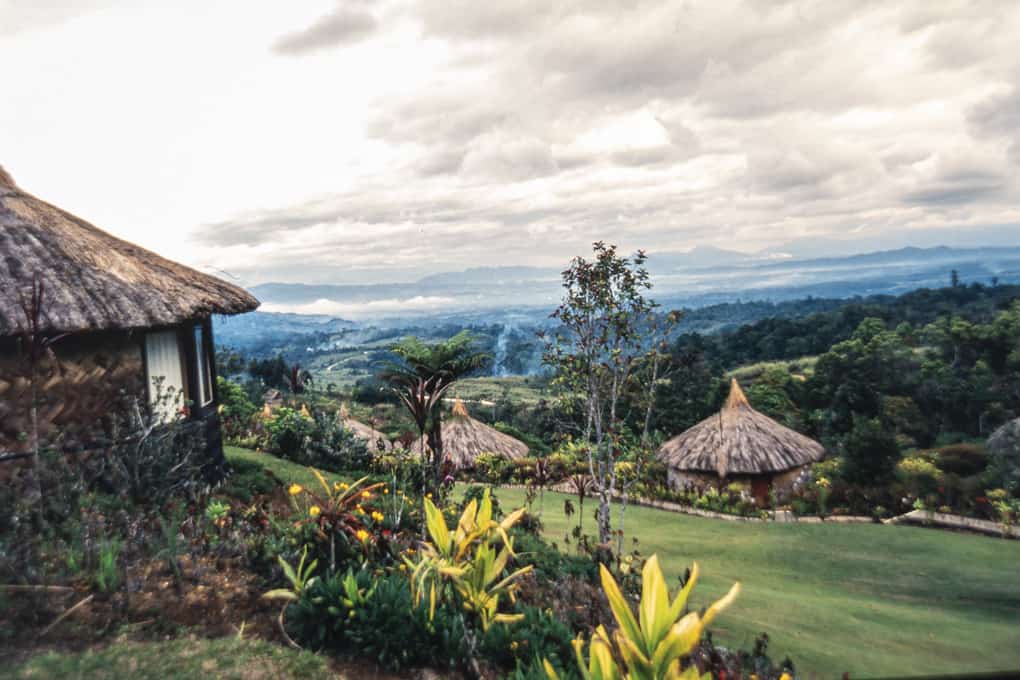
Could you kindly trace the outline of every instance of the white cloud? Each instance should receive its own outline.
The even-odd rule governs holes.
[[[453,298],[438,296],[416,296],[406,299],[389,298],[360,303],[345,303],[327,299],[321,299],[305,304],[266,303],[259,308],[262,312],[286,312],[303,314],[335,316],[354,319],[384,315],[390,313],[405,315],[438,310],[447,308],[457,301]]]
[[[487,3],[440,0],[312,0],[298,4],[184,1],[172,4],[111,2],[35,7],[19,1],[0,5],[0,63],[7,65],[0,117],[0,162],[29,190],[115,233],[190,263],[226,268],[244,280],[377,281],[469,266],[528,263],[558,266],[600,237],[626,248],[679,249],[701,243],[749,251],[807,237],[949,234],[1020,223],[1018,115],[1020,4],[990,1],[977,12],[968,2],[838,0],[822,3],[743,0],[595,3],[578,12],[571,5],[523,0]]]

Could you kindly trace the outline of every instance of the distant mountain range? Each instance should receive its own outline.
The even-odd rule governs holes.
[[[653,298],[674,306],[697,307],[723,302],[749,299],[779,301],[809,296],[844,297],[889,293],[895,294],[922,287],[937,287],[949,283],[950,271],[956,269],[962,281],[1020,283],[1020,247],[957,248],[943,246],[928,248],[910,247],[855,255],[800,259],[770,250],[751,254],[702,246],[686,252],[649,253],[647,267],[654,283]],[[364,285],[308,285],[297,283],[265,283],[251,289],[263,303],[263,310],[398,323],[409,318],[462,316],[496,316],[502,313],[547,314],[561,298],[560,270],[552,268],[508,266],[471,268],[463,271],[433,274],[413,282]]]

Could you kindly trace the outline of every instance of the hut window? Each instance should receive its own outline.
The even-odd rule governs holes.
[[[194,331],[195,353],[197,368],[198,387],[197,392],[199,404],[204,407],[213,401],[213,392],[211,382],[211,374],[208,355],[204,348],[206,348],[204,335],[204,330],[202,326],[195,326]]]
[[[183,406],[184,379],[177,331],[173,330],[149,333],[145,337],[146,349],[146,366],[149,382],[150,402],[156,414],[166,421],[174,420]]]

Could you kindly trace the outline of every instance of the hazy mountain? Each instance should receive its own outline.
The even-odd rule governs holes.
[[[977,281],[987,283],[996,277],[1003,283],[1020,281],[1020,247],[955,248],[940,246],[929,248],[908,247],[892,250],[811,259],[783,258],[768,252],[749,254],[702,246],[686,252],[649,253],[648,266],[657,300],[693,307],[735,300],[787,300],[808,295],[834,297],[904,292],[913,288],[945,286],[954,268],[964,282]],[[297,311],[392,323],[407,319],[462,317],[476,315],[489,320],[522,308],[542,317],[555,307],[562,295],[559,272],[550,268],[509,266],[485,267],[431,275],[414,282],[371,285],[307,285],[292,283],[266,283],[251,290],[264,304],[263,311]]]

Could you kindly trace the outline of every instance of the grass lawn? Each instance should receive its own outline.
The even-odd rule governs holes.
[[[168,680],[190,678],[216,678],[246,680],[250,678],[342,678],[331,670],[323,658],[307,651],[295,651],[274,643],[223,638],[214,640],[186,639],[156,643],[119,643],[102,649],[76,653],[60,653],[52,652],[34,657],[19,668],[0,672],[0,677],[49,679],[54,678],[94,678],[134,680]]]
[[[627,534],[638,539],[643,555],[658,554],[669,579],[674,580],[695,559],[701,564],[702,578],[692,601],[700,606],[723,595],[734,580],[741,580],[744,589],[734,606],[717,619],[714,630],[717,643],[750,649],[758,632],[768,632],[774,659],[789,654],[806,677],[837,677],[847,670],[855,677],[939,674],[1020,669],[1020,542],[915,527],[870,525],[762,524],[714,520],[631,506],[627,511]],[[307,469],[269,455],[229,447],[226,456],[260,462],[288,483],[316,484]],[[566,495],[547,492],[542,516],[548,538],[560,542],[578,518],[566,519],[562,509]],[[505,510],[524,505],[524,490],[504,488],[497,493]],[[585,503],[585,531],[594,531],[593,501]]]
[[[296,483],[302,486],[316,491],[320,490],[320,484],[309,468],[300,465],[268,454],[231,446],[225,446],[225,454],[228,461],[240,461],[258,464],[269,470],[276,476],[287,484]],[[330,484],[339,480],[349,482],[354,481],[350,476],[319,470]]]
[[[854,677],[942,674],[1020,669],[1020,542],[915,527],[874,525],[762,524],[715,520],[631,506],[626,517],[627,535],[636,538],[645,557],[657,553],[671,582],[695,559],[703,575],[692,600],[700,606],[723,595],[732,582],[740,579],[744,588],[736,603],[715,621],[715,638],[720,644],[750,648],[757,632],[768,632],[773,659],[789,655],[808,677],[837,677],[847,670]],[[566,495],[546,492],[542,517],[548,538],[559,542],[578,518],[566,519],[562,508]],[[504,509],[524,505],[524,490],[506,488],[497,492]],[[594,532],[594,504],[590,498],[585,503],[585,530]]]

